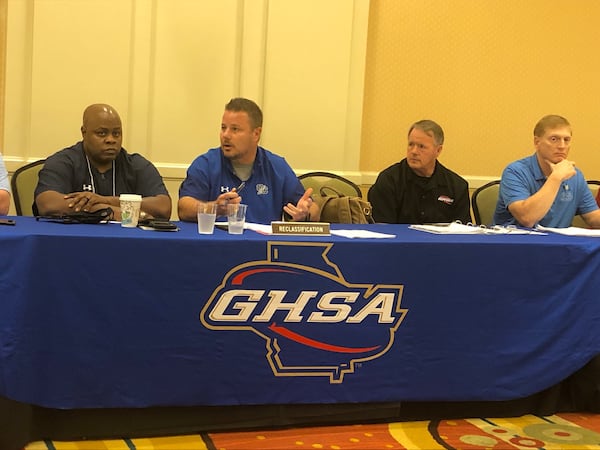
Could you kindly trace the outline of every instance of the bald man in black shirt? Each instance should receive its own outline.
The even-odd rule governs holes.
[[[92,104],[85,109],[81,128],[82,140],[72,146],[62,150],[47,158],[40,173],[35,193],[34,213],[42,215],[61,214],[83,211],[93,212],[111,206],[115,215],[114,220],[121,220],[119,195],[123,193],[133,193],[142,195],[140,218],[169,218],[171,214],[171,199],[161,176],[155,166],[140,154],[127,152],[122,146],[122,124],[119,114],[112,106],[105,104]]]

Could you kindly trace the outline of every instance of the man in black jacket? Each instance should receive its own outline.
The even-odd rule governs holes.
[[[442,150],[444,139],[443,129],[435,122],[430,120],[421,120],[411,125],[408,135],[408,145],[406,158],[382,171],[368,193],[368,197],[373,209],[373,216],[376,222],[418,224],[448,222],[459,220],[463,223],[471,222],[468,183],[461,177],[441,164],[437,159]]]

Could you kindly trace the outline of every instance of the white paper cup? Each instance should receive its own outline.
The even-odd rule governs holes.
[[[217,204],[214,202],[200,202],[198,206],[197,216],[198,226],[198,234],[213,234],[216,217]]]
[[[120,202],[121,216],[121,227],[136,227],[138,223],[140,210],[142,199],[142,195],[132,194],[121,194],[119,198]]]
[[[243,204],[227,204],[228,217],[228,230],[229,234],[242,234],[244,228],[247,205]]]

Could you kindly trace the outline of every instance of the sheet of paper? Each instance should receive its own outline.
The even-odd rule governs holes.
[[[330,230],[331,234],[334,235],[349,238],[393,238],[397,235],[368,231],[370,230]]]
[[[257,232],[261,234],[270,235],[272,234],[272,227],[269,223],[269,225],[260,224],[256,223],[246,222],[244,225],[244,229],[248,229]]]
[[[545,227],[540,225],[537,225],[536,229],[544,231],[566,235],[573,236],[581,236],[596,237],[600,237],[600,229],[589,229],[576,227],[560,228]]]
[[[332,230],[329,232],[333,235],[349,238],[392,238],[396,237],[395,235],[382,233],[374,232],[367,230]],[[270,235],[272,234],[272,229],[271,225],[266,225],[254,223],[250,223],[246,222],[244,228],[257,232],[261,234]]]

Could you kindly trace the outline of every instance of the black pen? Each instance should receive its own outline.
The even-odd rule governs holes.
[[[235,188],[234,187],[231,192],[233,192],[233,189],[235,189],[235,192],[238,194],[245,186],[245,182],[243,180],[240,185],[236,188]],[[231,199],[232,198],[226,198],[224,202],[220,204],[225,205],[227,205]]]
[[[239,193],[245,186],[245,181],[241,181],[243,182],[236,188],[236,192]]]

